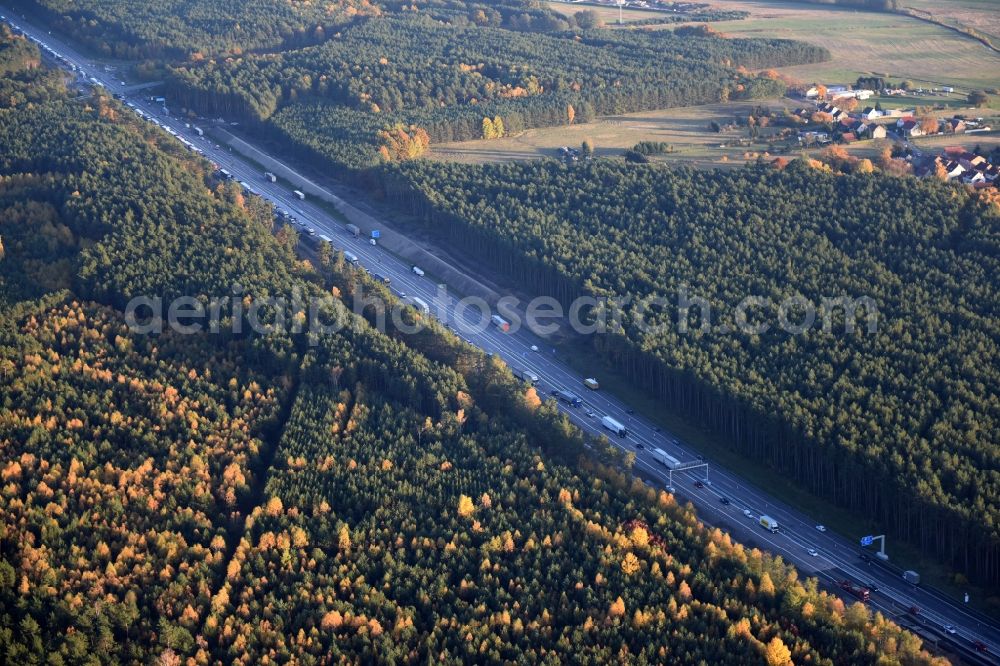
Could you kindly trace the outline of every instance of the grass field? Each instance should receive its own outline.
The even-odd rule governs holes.
[[[591,123],[526,131],[517,136],[496,140],[462,142],[434,145],[429,156],[433,159],[472,163],[557,157],[560,146],[579,147],[584,140],[590,140],[598,156],[619,154],[641,141],[662,141],[673,145],[674,151],[666,158],[702,167],[744,163],[744,152],[760,152],[766,150],[765,143],[719,148],[722,143],[734,143],[747,135],[745,129],[735,129],[719,133],[709,132],[708,125],[713,120],[723,125],[733,122],[735,114],[746,115],[754,103],[739,102],[672,109],[601,118]],[[755,102],[775,109],[792,107],[796,104],[787,98]]]
[[[847,8],[760,0],[718,0],[714,5],[727,9],[744,9],[752,15],[745,20],[711,23],[712,27],[730,36],[753,37],[778,37],[802,40],[827,47],[833,56],[829,62],[783,68],[784,72],[805,82],[851,83],[861,74],[887,74],[894,79],[909,79],[922,85],[936,86],[949,85],[966,90],[973,88],[1000,87],[1000,56],[976,41],[935,25],[896,14],[857,11]],[[999,8],[995,1],[980,3],[996,14]],[[966,5],[978,5],[974,0],[963,0]]]
[[[961,147],[970,151],[977,146],[988,152],[1000,146],[1000,134],[962,134],[958,135],[947,135],[928,137],[920,137],[910,141],[924,152],[939,153],[949,147]]]
[[[619,17],[619,10],[616,8],[585,4],[561,2],[548,2],[548,7],[564,15],[572,15],[579,11],[592,10],[608,25],[617,24]],[[664,16],[664,12],[636,9],[622,9],[621,17],[624,23],[660,17]]]
[[[933,93],[922,95],[915,94],[900,96],[875,96],[863,102],[863,106],[874,106],[877,102],[885,109],[904,109],[927,108],[943,111],[956,112],[961,112],[973,115],[982,115],[988,108],[977,113],[975,109],[971,109],[966,94]],[[1000,107],[1000,96],[992,96],[990,106],[995,109]]]
[[[1000,2],[996,0],[901,0],[901,6],[929,14],[935,19],[944,23],[960,28],[971,28],[987,37],[996,46],[1000,46]]]
[[[869,105],[879,101],[887,108],[925,108],[968,113],[966,95],[970,89],[1000,87],[1000,56],[974,40],[926,22],[897,14],[866,12],[824,5],[761,0],[715,0],[712,4],[717,8],[749,11],[751,17],[737,21],[716,22],[710,25],[730,36],[792,38],[828,47],[833,57],[829,62],[783,68],[783,72],[804,82],[853,83],[859,75],[878,74],[899,81],[908,79],[925,88],[955,87],[955,93],[871,99]],[[642,141],[665,141],[675,148],[665,159],[702,167],[741,164],[768,149],[764,142],[747,146],[733,145],[746,133],[741,129],[717,134],[707,130],[710,120],[725,124],[749,104],[733,103],[648,112],[603,118],[588,124],[531,130],[512,138],[434,145],[430,158],[470,163],[555,157],[560,146],[577,146],[590,139],[598,155],[616,155]],[[1000,0],[944,0],[940,6],[958,16],[975,16],[978,8],[992,16],[981,21],[984,25],[993,21],[1000,24]],[[617,20],[617,9],[553,2],[549,6],[568,14],[592,7],[610,23]],[[643,19],[657,13],[629,9],[625,20]],[[772,106],[792,106],[796,103],[788,99],[764,102]],[[994,96],[990,107],[1000,108],[1000,96]],[[932,0],[906,0],[915,4]]]

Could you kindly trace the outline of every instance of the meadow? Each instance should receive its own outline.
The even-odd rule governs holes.
[[[617,24],[619,19],[619,12],[618,8],[578,3],[558,2],[548,2],[550,8],[564,15],[571,16],[580,11],[592,10],[608,25]],[[639,9],[623,8],[621,12],[621,18],[624,23],[651,19],[663,16],[663,12]]]
[[[803,40],[829,49],[833,59],[823,63],[782,68],[782,72],[805,82],[851,83],[861,74],[882,74],[898,80],[908,79],[925,86],[952,86],[964,90],[1000,86],[1000,56],[973,39],[936,25],[898,14],[869,12],[831,6],[767,1],[725,0],[716,3],[720,9],[742,9],[750,12],[750,17],[744,20],[710,23],[712,27],[730,36],[749,37],[776,37]],[[996,3],[983,4],[985,13],[996,15]],[[963,15],[972,14],[968,8]]]
[[[642,141],[668,142],[675,149],[665,157],[672,161],[680,161],[701,167],[743,163],[745,151],[758,152],[766,149],[765,144],[757,143],[746,146],[728,145],[748,136],[745,128],[724,129],[720,134],[710,130],[708,125],[713,121],[722,126],[733,123],[737,115],[746,116],[756,104],[774,109],[795,107],[795,101],[783,98],[750,102],[734,102],[601,117],[590,123],[530,130],[504,139],[446,143],[433,146],[429,157],[437,160],[476,163],[533,159],[558,156],[560,146],[580,147],[584,140],[591,141],[597,156],[616,155]]]
[[[996,0],[904,0],[903,6],[921,14],[925,14],[940,22],[965,30],[971,29],[984,36],[996,46],[1000,45],[1000,9]]]

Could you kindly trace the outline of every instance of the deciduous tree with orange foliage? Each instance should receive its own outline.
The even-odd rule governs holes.
[[[423,128],[412,126],[408,128],[398,124],[393,128],[378,132],[378,138],[381,143],[379,153],[385,161],[402,161],[414,159],[423,155],[429,149],[430,139],[427,133]]]

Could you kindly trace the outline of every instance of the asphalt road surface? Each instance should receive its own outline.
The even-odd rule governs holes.
[[[302,227],[330,237],[335,248],[356,254],[360,264],[372,272],[390,278],[392,291],[421,299],[430,305],[432,314],[472,344],[503,359],[513,369],[527,370],[539,376],[538,391],[543,397],[558,389],[572,391],[584,401],[580,408],[559,404],[577,426],[591,435],[607,435],[614,445],[636,454],[635,469],[657,488],[673,487],[680,501],[691,500],[704,523],[724,528],[739,541],[769,551],[794,564],[804,575],[814,576],[850,601],[855,598],[840,591],[836,584],[845,578],[863,586],[877,585],[867,604],[931,640],[945,638],[969,663],[1000,663],[1000,626],[994,621],[933,590],[912,586],[890,572],[860,560],[858,544],[832,532],[817,530],[822,517],[811,517],[769,496],[731,471],[700,459],[682,440],[658,428],[605,390],[592,391],[584,387],[581,377],[553,354],[550,346],[526,329],[508,333],[483,323],[479,310],[458,308],[456,295],[440,296],[437,279],[413,273],[412,267],[364,238],[354,238],[342,224],[310,200],[299,200],[288,187],[268,181],[257,168],[205,136],[200,136],[183,120],[163,113],[162,105],[152,103],[144,90],[123,84],[118,74],[84,56],[40,27],[31,25],[0,4],[0,13],[21,31],[59,55],[43,50],[44,56],[74,73],[82,90],[93,85],[91,77],[113,93],[124,95],[124,102],[197,148],[199,152],[267,199],[298,218]],[[649,451],[656,446],[681,462],[682,471],[672,472],[654,460]],[[628,435],[622,439],[600,426],[603,415],[609,415],[627,427]],[[778,521],[779,529],[775,534],[760,526],[759,517],[765,514]],[[921,609],[916,617],[906,614],[912,606]],[[975,649],[977,641],[987,646],[987,653]],[[207,130],[212,123],[201,120],[199,126]]]

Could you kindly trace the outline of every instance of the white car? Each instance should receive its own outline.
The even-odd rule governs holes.
[[[953,635],[957,634],[957,629],[952,625],[946,625],[945,624],[944,629],[948,634]]]
[[[817,557],[818,556],[818,552],[813,548],[808,548],[807,551],[808,554],[813,557]]]
[[[824,525],[816,525],[815,529],[820,532],[824,533],[828,530],[827,529]]]
[[[536,352],[538,351],[538,347],[535,345],[531,345],[531,348],[530,346],[531,351]]]
[[[668,486],[664,489],[668,492],[672,494],[676,494],[676,488],[672,486]]]
[[[752,519],[754,518],[753,513],[749,510],[748,509],[743,511],[744,516],[748,518]]]

